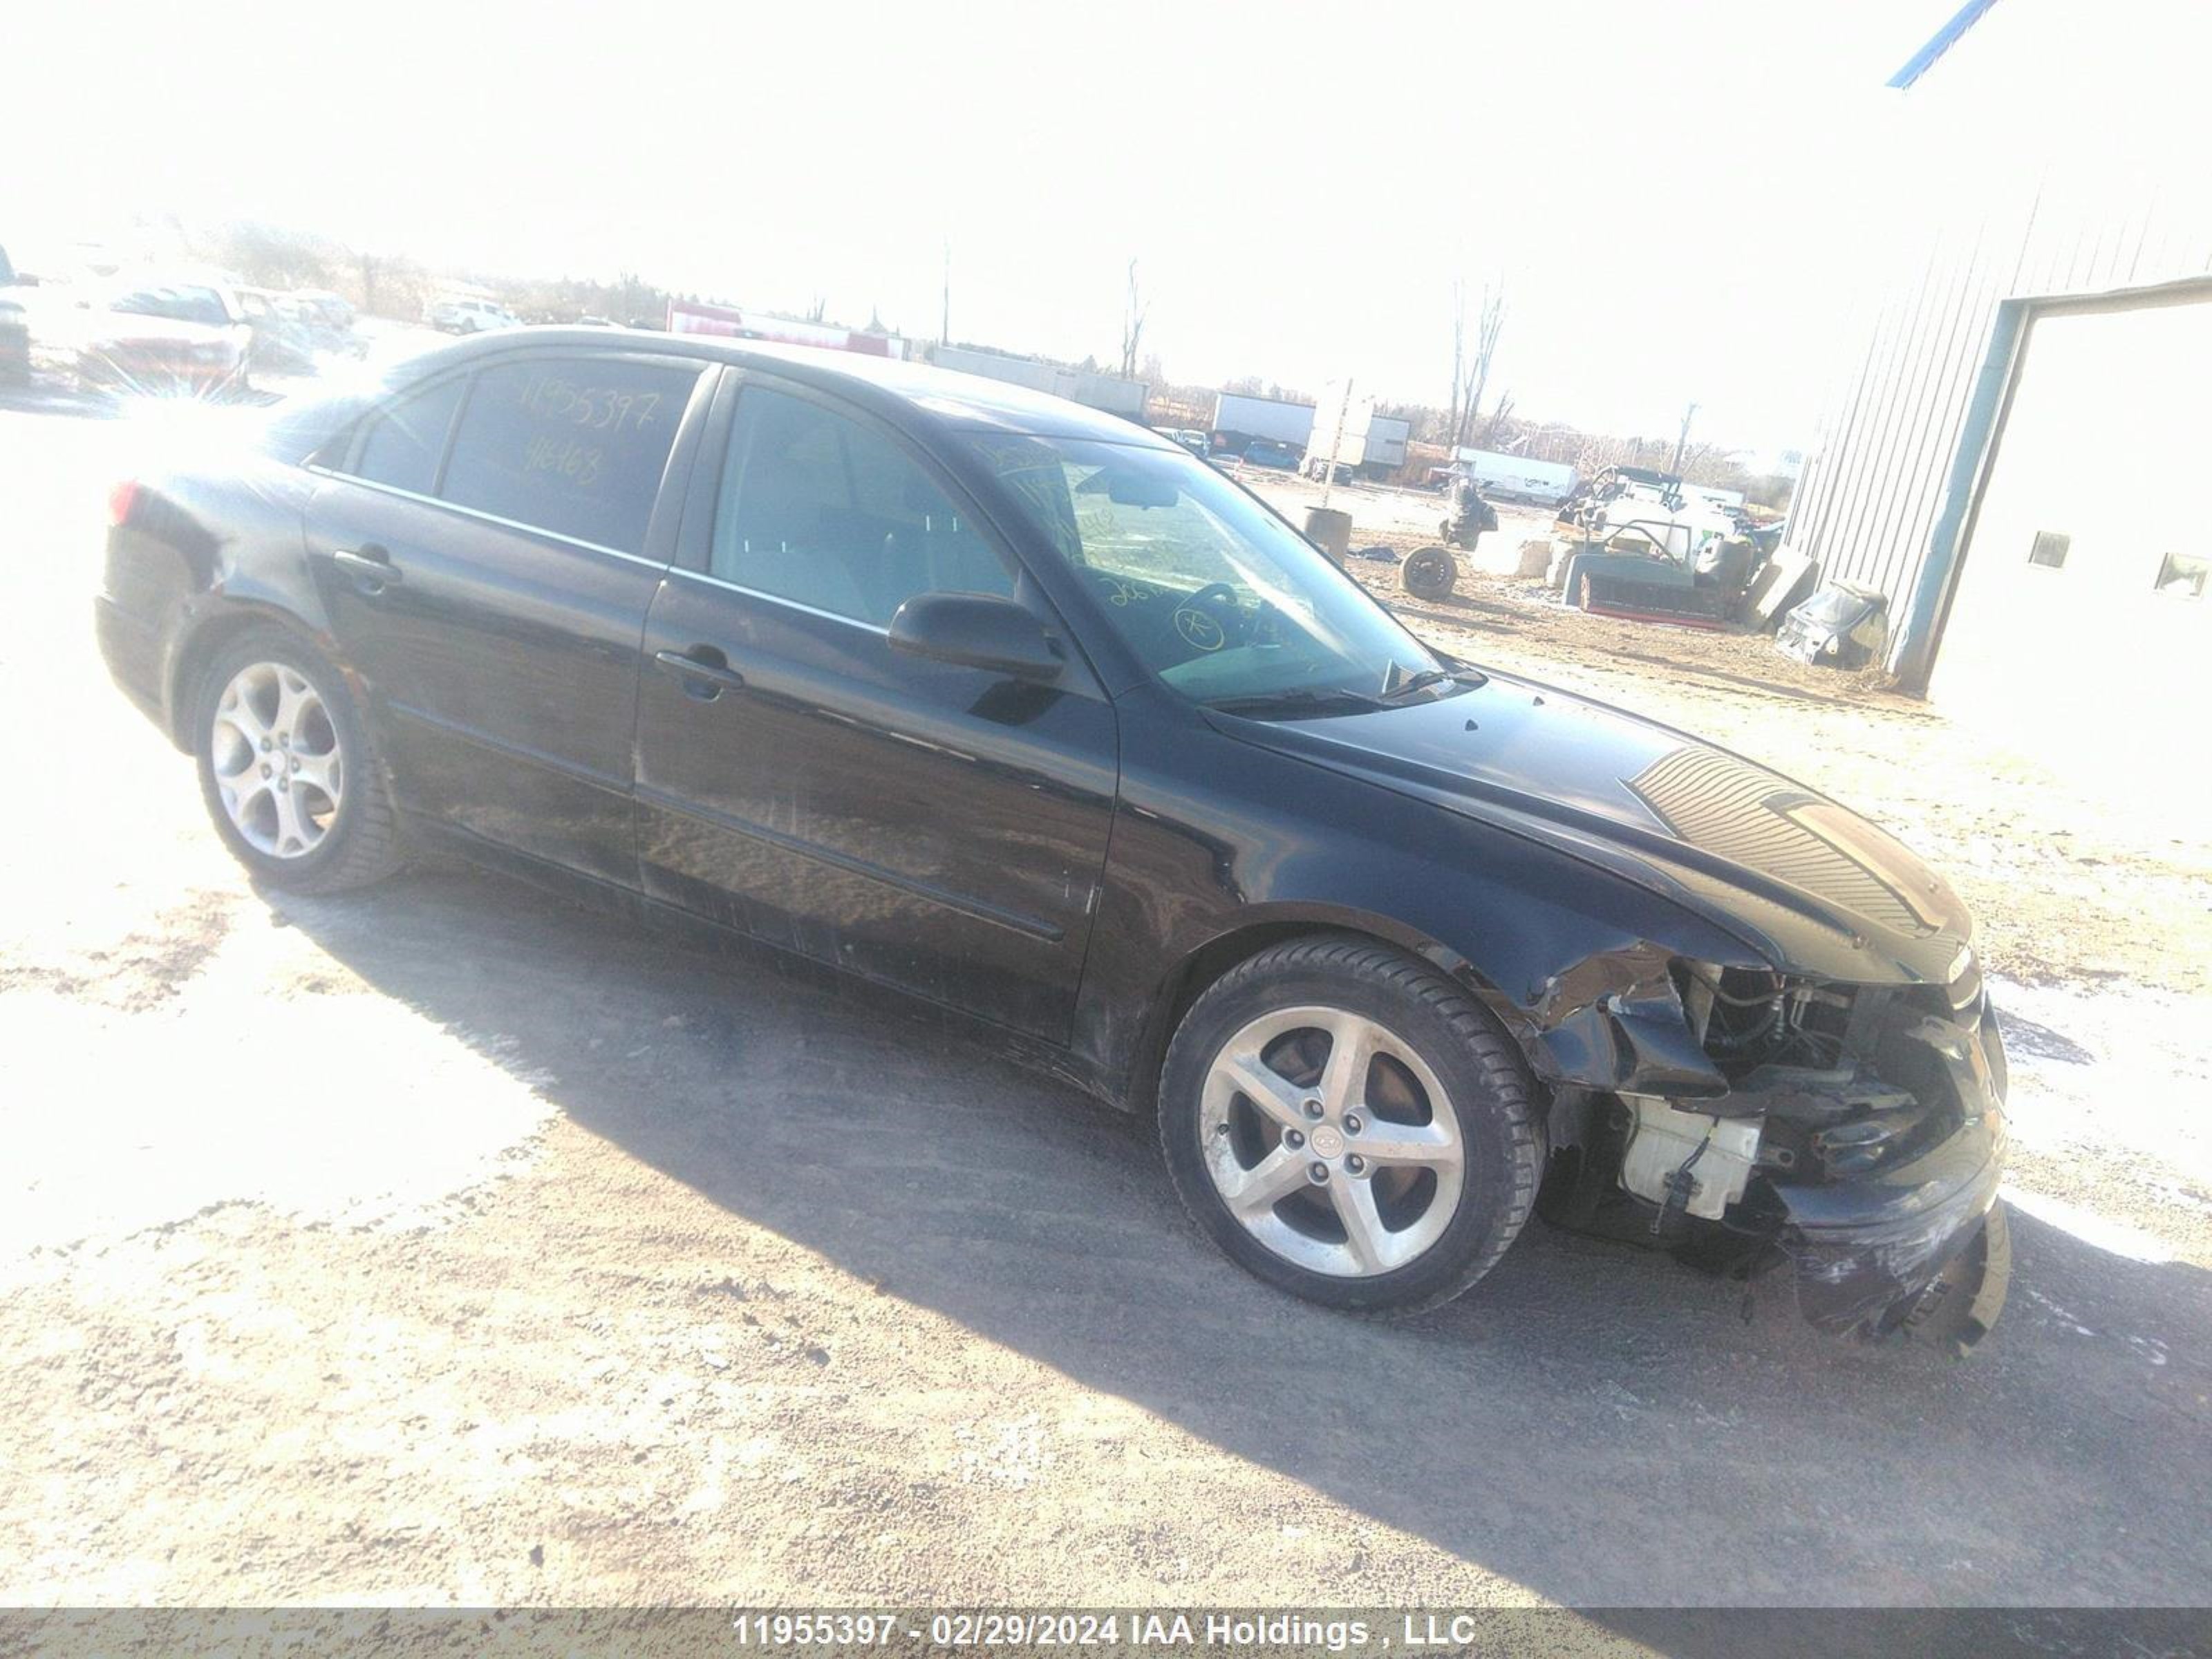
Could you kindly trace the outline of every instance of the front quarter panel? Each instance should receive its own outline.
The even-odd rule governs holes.
[[[1665,971],[1671,956],[1755,966],[1758,958],[1741,940],[1651,892],[1542,845],[1323,767],[1242,743],[1217,731],[1167,692],[1140,686],[1122,697],[1123,781],[1076,1031],[1079,1056],[1117,1097],[1143,1105],[1189,988],[1182,982],[1193,965],[1248,935],[1255,950],[1286,933],[1340,927],[1369,933],[1426,957],[1471,988],[1519,1041],[1534,1070],[1548,1082],[1610,1089],[1629,1085],[1651,1067],[1688,1066],[1695,1076],[1669,1081],[1675,1089],[1723,1086],[1692,1044],[1668,1051],[1664,1019],[1650,1018],[1651,1042],[1638,1038],[1638,1013],[1653,997],[1671,998]]]

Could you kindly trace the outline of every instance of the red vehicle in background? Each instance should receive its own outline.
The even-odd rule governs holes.
[[[189,279],[123,284],[87,305],[76,342],[76,375],[82,386],[143,393],[209,395],[245,388],[252,332],[236,295],[225,284]]]

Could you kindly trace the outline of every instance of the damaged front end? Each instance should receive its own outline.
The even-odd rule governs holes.
[[[1789,1263],[1802,1313],[1824,1332],[1873,1338],[1899,1331],[1960,1352],[1985,1335],[2003,1304],[2010,1253],[1997,1192],[2003,1155],[2006,1063],[1996,1022],[1969,955],[1964,951],[1950,985],[1839,986],[1765,971],[1674,961],[1643,964],[1634,983],[1586,1004],[1551,1034],[1564,1073],[1612,1085],[1558,1091],[1552,1121],[1553,1158],[1539,1206],[1559,1224],[1667,1247],[1706,1264],[1745,1271]]]

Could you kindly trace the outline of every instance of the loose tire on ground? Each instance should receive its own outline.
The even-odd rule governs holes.
[[[280,629],[254,629],[218,649],[199,673],[192,697],[190,733],[203,797],[218,834],[256,881],[296,892],[328,892],[368,884],[394,872],[404,860],[398,817],[389,799],[379,753],[340,670],[307,642]],[[325,793],[312,806],[317,785],[304,781],[289,818],[276,815],[275,785],[318,775],[337,779],[334,811]],[[295,710],[312,703],[303,734],[293,733],[274,717],[280,708]],[[301,736],[300,769],[291,769],[283,742]],[[241,788],[225,779],[241,779],[253,798],[244,809],[234,805]],[[287,827],[312,826],[312,838],[286,836]]]
[[[1328,1307],[1367,1314],[1415,1312],[1451,1300],[1489,1271],[1526,1224],[1542,1162],[1534,1084],[1513,1042],[1466,991],[1418,958],[1360,935],[1322,934],[1273,947],[1230,971],[1193,1004],[1170,1046],[1159,1097],[1159,1133],[1170,1175],[1192,1218],[1232,1260],[1267,1282]],[[1328,1062],[1345,1033],[1364,1034],[1346,1048],[1345,1085]],[[1342,1216],[1364,1217],[1361,1245]],[[1363,1173],[1354,1173],[1363,1147],[1370,1155]],[[1307,1132],[1293,1143],[1290,1124]]]
[[[1401,584],[1407,593],[1423,599],[1436,600],[1449,597],[1455,585],[1457,572],[1456,561],[1446,547],[1432,546],[1420,548],[1407,556],[1401,568]]]

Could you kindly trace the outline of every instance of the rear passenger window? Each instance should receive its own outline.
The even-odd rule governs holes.
[[[466,384],[465,377],[457,377],[400,400],[374,417],[367,428],[351,471],[355,477],[421,495],[428,495],[434,488],[438,464]]]
[[[757,386],[741,393],[722,477],[710,556],[710,574],[738,586],[846,618],[883,628],[906,599],[933,591],[1013,595],[1012,577],[994,548],[908,453],[880,431],[806,400]]]
[[[474,377],[439,494],[452,503],[623,553],[640,552],[678,422],[698,370],[610,358],[532,359],[495,367]]]

